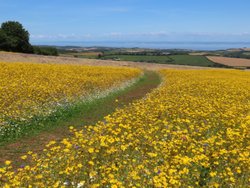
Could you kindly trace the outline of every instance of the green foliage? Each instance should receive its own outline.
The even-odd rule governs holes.
[[[250,52],[246,50],[242,49],[235,49],[235,51],[231,50],[223,50],[211,52],[207,53],[206,56],[219,56],[233,58],[239,58],[250,59]]]
[[[41,47],[35,46],[33,47],[29,42],[29,32],[25,29],[24,28],[21,23],[14,21],[9,21],[2,23],[0,30],[0,50],[16,52],[29,53],[34,53],[40,55],[48,55],[57,56],[58,52],[56,48],[50,47]]]
[[[35,46],[34,47],[33,45],[34,52],[35,54],[42,55],[57,56],[58,56],[58,52],[56,48],[52,47]]]
[[[234,52],[224,52],[224,55],[222,55],[226,57],[237,58],[241,58],[250,59],[250,54],[249,54],[244,51],[236,51]]]
[[[23,28],[22,24],[18,23],[20,22],[12,21],[8,21],[3,23],[2,23],[1,27],[0,36],[0,50],[11,51],[16,52],[31,53],[33,52],[33,48],[29,42],[29,32]]]
[[[0,51],[2,49],[6,49],[8,45],[7,44],[7,36],[4,31],[0,28]]]

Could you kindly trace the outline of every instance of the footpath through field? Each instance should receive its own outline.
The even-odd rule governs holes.
[[[101,121],[105,116],[113,112],[117,109],[129,104],[133,101],[144,97],[148,93],[159,85],[161,81],[159,74],[153,71],[145,71],[145,75],[135,84],[129,87],[124,90],[113,93],[104,98],[98,99],[92,102],[81,109],[75,112],[69,117],[65,121],[65,119],[54,122],[55,126],[53,126],[48,130],[38,133],[35,135],[19,139],[13,143],[3,144],[0,148],[0,166],[7,160],[12,160],[14,167],[18,167],[21,165],[21,161],[20,157],[30,151],[37,153],[41,153],[45,147],[46,144],[52,140],[56,141],[61,140],[66,137],[70,136],[69,127],[72,126],[79,129],[85,125],[95,124],[97,121]]]

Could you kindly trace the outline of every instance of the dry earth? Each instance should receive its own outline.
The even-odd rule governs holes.
[[[191,52],[193,53],[189,53],[189,55],[200,56],[206,55],[208,53],[204,52]]]
[[[117,66],[136,67],[144,69],[155,70],[156,70],[164,68],[179,69],[210,69],[205,67],[192,66],[178,65],[158,64],[138,62],[120,61],[100,60],[91,59],[75,58],[67,57],[51,56],[47,56],[28,54],[17,53],[7,52],[0,52],[0,62],[22,62],[43,63],[51,63],[72,64],[78,64],[94,66]]]
[[[250,67],[250,59],[234,58],[221,57],[211,56],[207,56],[208,59],[214,62],[221,64],[230,66],[235,67]]]

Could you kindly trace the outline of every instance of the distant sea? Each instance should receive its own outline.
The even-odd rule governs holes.
[[[164,49],[178,49],[199,50],[223,50],[233,48],[242,48],[246,47],[250,48],[250,42],[127,42],[121,41],[123,42],[115,41],[109,41],[81,42],[80,41],[74,42],[66,41],[68,42],[45,42],[41,43],[35,42],[32,44],[39,45],[50,45],[67,46],[71,46],[92,47],[108,47],[129,48],[137,48],[135,47],[142,48]]]

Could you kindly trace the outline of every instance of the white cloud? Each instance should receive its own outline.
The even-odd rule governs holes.
[[[250,41],[250,32],[234,33],[230,33],[208,32],[172,32],[161,31],[157,32],[136,32],[134,33],[112,32],[104,34],[96,34],[98,35],[90,34],[74,34],[76,33],[68,34],[61,34],[61,33],[53,35],[42,35],[44,34],[31,35],[31,40],[36,41],[44,41],[48,40],[53,41],[99,41],[107,40],[115,41],[239,41],[237,40],[246,41]]]
[[[35,40],[39,39],[38,40],[42,39],[47,40],[67,40],[84,39],[88,39],[92,38],[92,35],[91,34],[87,34],[79,35],[73,33],[71,34],[57,34],[51,35],[35,34],[31,34],[30,37],[31,39]]]

